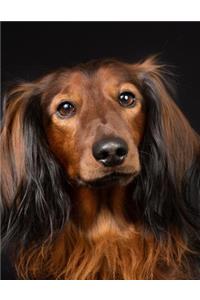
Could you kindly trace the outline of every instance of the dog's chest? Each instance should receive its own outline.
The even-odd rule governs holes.
[[[110,239],[114,238],[118,240],[119,239],[127,239],[132,238],[136,231],[134,227],[135,226],[129,225],[125,221],[121,216],[117,216],[105,209],[102,209],[93,225],[87,230],[86,235],[87,239],[88,239],[94,243],[97,243],[100,239],[105,241],[108,237]]]
[[[78,236],[76,241],[75,241],[68,258],[66,278],[71,279],[132,279],[134,270],[136,264],[138,253],[138,236],[136,231],[133,226],[126,224],[121,220],[116,218],[110,213],[105,210],[100,213],[92,227],[86,232]],[[133,245],[137,245],[137,248]]]

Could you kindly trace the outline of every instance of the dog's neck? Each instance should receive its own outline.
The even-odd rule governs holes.
[[[71,197],[73,197],[72,218],[75,223],[76,224],[86,230],[90,228],[102,213],[108,215],[112,215],[114,219],[120,220],[122,217],[124,220],[124,213],[123,208],[125,199],[127,196],[127,187],[123,186],[116,185],[102,189],[97,189],[86,187],[80,187],[72,191]]]

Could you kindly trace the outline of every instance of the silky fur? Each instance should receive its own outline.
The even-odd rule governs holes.
[[[35,279],[69,279],[73,280],[112,279],[126,280],[135,279],[188,279],[192,278],[192,274],[188,273],[188,264],[186,256],[190,251],[178,235],[169,235],[165,241],[161,244],[151,235],[144,237],[144,233],[135,229],[131,226],[125,223],[123,229],[118,227],[113,220],[102,212],[91,235],[86,235],[80,230],[69,224],[62,234],[52,242],[47,241],[38,248],[34,246],[25,251],[20,252],[17,264],[18,276],[24,279],[30,278]],[[109,227],[105,233],[105,226]]]
[[[73,185],[62,163],[62,157],[56,155],[60,150],[56,143],[50,142],[56,136],[47,130],[49,122],[48,118],[44,119],[45,101],[58,93],[63,88],[63,72],[70,73],[75,69],[62,70],[46,76],[32,83],[21,84],[10,91],[7,96],[1,138],[2,178],[2,244],[5,248],[12,244],[16,246],[13,256],[18,278],[28,279],[200,279],[200,242],[199,238],[200,222],[199,212],[200,208],[200,137],[194,132],[185,118],[173,101],[171,88],[169,84],[169,75],[163,65],[159,65],[153,57],[140,63],[129,64],[112,61],[94,62],[76,67],[75,70],[90,74],[98,69],[117,65],[131,75],[135,84],[145,100],[145,110],[140,113],[137,123],[140,130],[132,133],[138,138],[138,151],[140,158],[141,170],[132,182],[126,186],[115,186],[102,191],[79,186],[74,193]],[[69,156],[73,154],[73,141],[69,141]],[[79,158],[74,156],[74,170],[78,167],[75,160]]]

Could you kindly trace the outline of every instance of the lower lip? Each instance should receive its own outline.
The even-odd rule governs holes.
[[[124,180],[124,183],[130,180],[133,176],[133,174],[119,174],[115,173],[113,174],[107,175],[101,178],[99,178],[93,181],[86,183],[87,184],[90,186],[97,187],[106,187],[104,186],[115,184],[117,182],[121,181],[123,182]]]

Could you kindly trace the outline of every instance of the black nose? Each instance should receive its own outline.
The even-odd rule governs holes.
[[[128,152],[128,146],[126,142],[123,139],[119,138],[104,138],[93,145],[93,155],[96,160],[102,163],[105,167],[110,167],[122,164]]]

